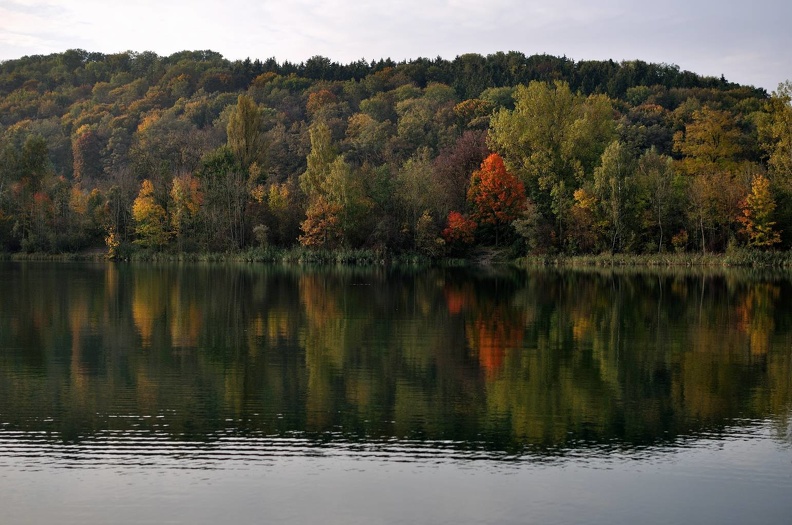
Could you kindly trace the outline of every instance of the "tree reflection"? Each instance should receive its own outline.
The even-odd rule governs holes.
[[[0,278],[8,291],[0,302],[0,419],[10,428],[51,431],[67,440],[101,431],[145,428],[181,439],[210,439],[219,431],[306,435],[324,439],[444,439],[466,446],[547,452],[604,443],[628,447],[662,442],[727,426],[737,419],[774,419],[780,437],[788,436],[792,369],[790,281],[729,273],[712,274],[539,271],[530,273],[441,270],[406,273],[352,269],[318,269],[223,265],[42,265],[1,263]]]

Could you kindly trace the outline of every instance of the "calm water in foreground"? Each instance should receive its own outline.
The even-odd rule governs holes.
[[[447,270],[404,272],[381,270],[284,268],[255,265],[137,265],[0,262],[0,523],[7,524],[189,523],[458,524],[468,523],[607,524],[789,524],[792,517],[792,283],[790,276],[733,272],[655,273]]]

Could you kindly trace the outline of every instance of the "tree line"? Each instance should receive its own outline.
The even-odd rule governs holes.
[[[0,251],[62,252],[101,248],[120,256],[137,249],[174,252],[225,251],[267,246],[417,251],[431,257],[466,256],[482,247],[498,246],[514,253],[652,253],[672,251],[722,252],[733,246],[786,250],[792,241],[792,83],[783,83],[774,93],[680,70],[675,66],[640,62],[584,61],[514,52],[395,62],[389,59],[339,64],[319,55],[301,63],[249,60],[231,62],[213,51],[186,51],[163,58],[151,52],[108,55],[73,50],[0,63]]]

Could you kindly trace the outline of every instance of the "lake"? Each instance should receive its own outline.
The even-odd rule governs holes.
[[[241,264],[0,263],[0,521],[5,524],[271,523],[382,524],[536,523],[541,524],[788,524],[792,515],[792,281],[787,274],[730,270],[659,271],[464,269],[307,268]]]

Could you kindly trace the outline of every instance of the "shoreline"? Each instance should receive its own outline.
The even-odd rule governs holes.
[[[135,252],[124,258],[109,259],[104,250],[95,250],[53,254],[34,252],[0,253],[0,260],[11,261],[96,262],[115,260],[121,262],[211,262],[276,263],[302,265],[398,266],[403,265],[418,266],[465,267],[512,266],[521,269],[546,268],[602,268],[609,267],[662,268],[697,267],[720,268],[761,268],[792,269],[792,251],[759,251],[739,249],[724,253],[707,254],[691,253],[572,255],[530,255],[514,258],[502,252],[487,252],[464,258],[443,258],[433,259],[417,253],[392,253],[385,251],[361,249],[311,250],[300,248],[254,248],[235,252],[179,253],[165,252]]]

